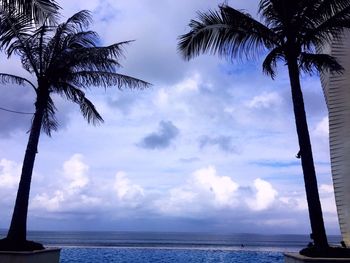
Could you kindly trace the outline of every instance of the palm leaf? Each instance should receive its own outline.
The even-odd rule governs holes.
[[[28,84],[36,90],[36,88],[34,84],[32,82],[25,78],[10,74],[4,73],[0,73],[0,83],[5,84],[17,84],[15,85],[25,86],[25,84]]]
[[[81,10],[69,18],[67,20],[65,23],[61,24],[65,31],[68,32],[74,32],[85,29],[86,28],[90,25],[92,21],[92,17],[90,11],[86,10]]]
[[[276,47],[271,51],[269,53],[265,58],[262,65],[263,71],[266,74],[270,76],[271,76],[272,79],[274,79],[276,75],[277,61],[284,57],[283,50],[284,49],[280,47]]]
[[[0,50],[8,47],[12,41],[19,38],[23,36],[27,36],[30,31],[33,27],[32,26],[31,20],[28,16],[18,13],[18,11],[13,9],[9,12],[0,9]]]
[[[53,0],[1,0],[0,5],[1,9],[7,12],[12,12],[13,10],[17,10],[19,14],[23,15],[36,22],[43,21],[49,19],[49,21],[54,22],[58,15],[58,11],[60,8],[58,4]]]
[[[51,137],[52,131],[56,131],[58,128],[58,123],[56,118],[55,115],[56,110],[57,110],[51,97],[49,97],[44,111],[43,120],[43,130],[47,135]]]
[[[274,46],[278,44],[277,36],[265,26],[252,18],[247,14],[227,6],[220,6],[220,12],[210,11],[207,13],[199,13],[199,21],[193,20],[189,25],[192,30],[188,33],[179,37],[179,41],[178,48],[185,59],[190,59],[202,53],[209,53],[213,54],[217,53],[222,56],[232,59],[234,58],[253,57],[258,54],[267,47]]]
[[[86,98],[85,93],[81,90],[73,85],[69,83],[59,83],[58,85],[60,88],[56,91],[59,93],[64,96],[69,100],[79,105],[80,107],[81,112],[84,118],[87,119],[88,123],[93,123],[91,124],[95,125],[104,121],[102,117],[98,112],[92,102]]]
[[[311,74],[315,73],[315,71],[318,73],[326,71],[328,71],[339,74],[343,72],[344,68],[340,65],[334,57],[327,54],[316,54],[302,53],[300,57],[299,63],[300,69],[307,73]]]
[[[96,109],[92,102],[84,96],[81,100],[79,104],[81,112],[85,119],[87,119],[88,123],[93,123],[91,124],[96,125],[103,122],[104,121],[103,119]]]
[[[337,10],[333,13],[325,15],[318,25],[313,28],[311,28],[305,32],[305,37],[304,35],[302,44],[307,45],[311,43],[316,46],[324,44],[324,42],[329,42],[333,39],[337,39],[342,36],[344,30],[350,30],[350,1],[346,1],[349,3],[344,9]]]
[[[81,72],[72,73],[70,81],[76,85],[82,88],[87,88],[93,86],[101,86],[105,88],[108,87],[115,86],[121,89],[122,87],[133,88],[137,88],[141,89],[146,88],[151,84],[144,81],[133,77],[113,72],[89,71],[79,71]]]

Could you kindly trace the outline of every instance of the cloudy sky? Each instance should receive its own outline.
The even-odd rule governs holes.
[[[215,8],[223,1],[203,0],[165,0],[161,1],[147,0],[78,0],[74,1],[60,0],[65,19],[81,9],[90,9],[94,18],[93,29],[99,33],[105,45],[126,40],[135,40],[127,49],[121,72],[143,79],[153,84],[151,88],[143,90],[92,89],[89,94],[106,122],[98,127],[88,126],[76,106],[56,98],[61,129],[50,138],[42,134],[32,184],[28,228],[48,230],[115,230],[237,232],[272,233],[310,233],[300,161],[294,157],[299,151],[292,111],[288,77],[282,64],[275,82],[261,73],[261,60],[231,63],[213,56],[202,56],[188,62],[182,60],[176,48],[178,36],[187,32],[190,19],[196,17],[196,12]],[[328,141],[328,122],[325,104],[318,77],[303,76],[302,81],[326,225],[330,234],[339,233],[331,182]],[[32,115],[21,115],[0,111],[0,228],[8,228]],[[30,88],[0,87],[0,107],[32,113],[34,95]],[[2,57],[0,71],[29,77],[16,58],[8,62]],[[256,15],[256,1],[230,0],[228,4]]]

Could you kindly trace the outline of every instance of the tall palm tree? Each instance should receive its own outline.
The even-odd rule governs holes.
[[[112,86],[134,88],[144,88],[148,86],[147,82],[128,76],[116,73],[120,65],[118,61],[123,54],[123,48],[129,41],[118,43],[108,46],[99,47],[100,40],[96,32],[87,30],[91,20],[89,11],[80,11],[58,26],[49,26],[44,23],[39,27],[31,31],[18,30],[13,27],[16,32],[12,32],[15,37],[7,41],[0,37],[0,43],[6,46],[8,56],[15,54],[20,57],[23,68],[35,76],[37,83],[33,83],[22,77],[4,73],[0,73],[0,82],[29,86],[36,92],[35,113],[33,118],[28,142],[24,158],[21,176],[14,210],[11,223],[7,237],[0,242],[0,250],[31,250],[43,247],[39,244],[27,241],[26,236],[28,204],[32,173],[41,130],[50,136],[52,131],[56,131],[58,123],[55,118],[56,109],[52,95],[57,94],[70,101],[79,105],[82,114],[89,123],[96,124],[104,121],[91,101],[85,95],[84,90],[94,86],[106,88]]]
[[[191,20],[189,32],[179,37],[178,48],[185,59],[190,59],[203,53],[217,54],[230,60],[237,58],[252,58],[262,54],[267,54],[263,62],[263,72],[274,78],[276,73],[277,62],[281,60],[287,65],[289,75],[296,126],[300,150],[301,163],[303,172],[313,239],[315,247],[319,249],[328,248],[328,244],[324,224],[319,196],[312,152],[300,81],[300,72],[312,73],[327,70],[341,72],[342,68],[332,56],[316,53],[316,48],[335,38],[339,38],[344,30],[350,29],[350,0],[260,0],[258,12],[261,17],[261,22],[244,12],[225,5],[219,6],[219,11],[210,11],[206,13],[199,13],[198,20]]]

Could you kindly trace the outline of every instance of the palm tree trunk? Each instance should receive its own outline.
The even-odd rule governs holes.
[[[302,168],[304,176],[305,189],[309,211],[309,215],[314,243],[317,248],[325,248],[329,247],[326,234],[318,190],[317,182],[313,158],[312,151],[305,110],[303,97],[301,89],[299,70],[297,62],[294,56],[289,56],[287,61],[291,88],[292,96],[295,119],[300,151]]]
[[[45,107],[45,98],[38,98],[36,105],[36,109],[31,128],[23,163],[20,181],[18,190],[13,214],[9,231],[7,237],[11,242],[22,243],[26,241],[27,224],[27,220],[28,206],[30,190],[33,168],[37,151],[37,148],[39,140],[42,123]]]

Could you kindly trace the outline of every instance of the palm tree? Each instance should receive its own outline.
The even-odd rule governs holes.
[[[85,95],[84,90],[94,86],[106,88],[112,86],[134,88],[144,88],[150,85],[147,82],[128,76],[117,73],[117,69],[121,66],[117,60],[123,55],[123,47],[131,41],[122,42],[102,47],[98,46],[99,38],[96,32],[87,29],[91,21],[91,17],[89,11],[80,11],[71,17],[64,23],[54,26],[44,24],[32,31],[18,30],[14,26],[11,39],[0,38],[0,43],[5,46],[9,57],[14,54],[19,55],[23,68],[36,77],[36,84],[22,77],[4,73],[0,73],[0,82],[30,86],[36,93],[35,112],[32,122],[29,138],[24,158],[21,176],[14,210],[11,223],[7,237],[0,242],[0,250],[30,250],[43,248],[40,244],[27,241],[26,236],[28,204],[32,173],[41,130],[50,136],[52,131],[57,129],[58,124],[55,118],[56,109],[52,95],[57,94],[70,101],[79,105],[82,114],[89,123],[96,124],[103,122],[102,118],[91,101]]]
[[[274,78],[276,73],[277,62],[281,60],[287,65],[289,75],[296,126],[300,151],[301,163],[303,172],[312,232],[315,248],[322,249],[329,247],[326,235],[319,196],[309,133],[300,81],[300,72],[310,73],[328,70],[340,73],[342,68],[333,57],[325,54],[317,54],[316,49],[332,39],[338,39],[344,31],[350,29],[350,0],[260,0],[258,12],[261,17],[261,22],[244,12],[225,5],[219,6],[219,10],[198,14],[198,20],[191,20],[189,26],[191,31],[179,37],[178,49],[185,59],[190,59],[203,53],[217,54],[230,60],[237,58],[253,58],[261,54],[267,54],[263,62],[263,72]]]

